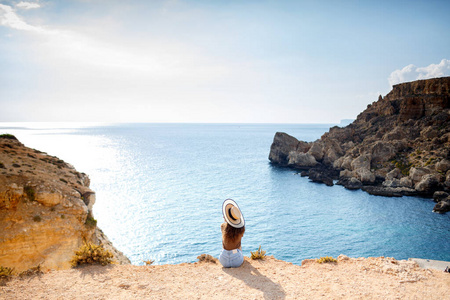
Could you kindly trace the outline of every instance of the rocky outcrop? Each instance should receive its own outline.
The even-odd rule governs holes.
[[[10,135],[0,135],[0,266],[14,268],[17,273],[38,266],[44,270],[70,268],[69,262],[75,251],[86,241],[103,244],[112,249],[113,247],[104,234],[97,228],[92,209],[95,202],[95,193],[89,188],[90,180],[86,174],[77,172],[74,167],[59,159],[36,150],[27,148],[14,137]],[[128,259],[115,249],[116,260],[120,263],[129,263]]]
[[[312,180],[317,181],[317,177],[331,178],[346,187],[352,189],[362,188],[370,193],[389,196],[416,195],[431,197],[435,191],[450,191],[450,77],[416,81],[395,85],[390,93],[371,104],[360,114],[354,122],[343,128],[334,126],[318,140],[309,143],[300,141],[284,133],[276,133],[269,157],[273,164],[304,170],[308,174],[313,174]]]
[[[450,211],[450,198],[449,198],[440,201],[434,206],[433,211],[439,213],[445,213]]]
[[[269,156],[270,161],[277,164],[282,166],[286,166],[290,165],[289,160],[291,160],[292,165],[297,158],[295,158],[296,154],[301,155],[309,150],[309,143],[299,141],[295,138],[285,133],[278,132],[275,136],[273,142],[271,146],[271,150]],[[289,153],[291,155],[289,158]]]
[[[433,211],[439,213],[445,213],[449,211],[450,211],[450,197],[449,193],[442,191],[438,191],[433,194],[433,198],[435,202],[437,202],[438,203],[434,206]]]

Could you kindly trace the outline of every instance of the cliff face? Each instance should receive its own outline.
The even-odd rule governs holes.
[[[27,148],[12,136],[0,136],[0,266],[13,267],[17,273],[40,265],[42,269],[62,269],[70,267],[69,262],[75,251],[82,245],[83,241],[91,241],[95,243],[104,243],[106,247],[113,251],[119,263],[129,263],[129,260],[118,251],[114,249],[103,233],[99,230],[93,217],[92,207],[95,201],[95,194],[89,187],[90,181],[86,174],[77,172],[72,166],[57,158],[33,149]]]
[[[351,189],[362,188],[370,193],[390,196],[413,195],[432,196],[435,191],[450,192],[450,77],[416,81],[395,85],[390,93],[371,104],[361,113],[353,123],[343,128],[333,127],[318,140],[311,143],[301,142],[283,133],[276,133],[269,157],[272,163],[306,170],[304,175],[309,175],[312,180],[332,185],[333,179],[339,179],[339,183]]]

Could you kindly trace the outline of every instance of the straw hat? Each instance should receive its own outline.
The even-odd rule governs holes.
[[[223,203],[222,209],[223,215],[227,223],[233,227],[237,228],[241,228],[245,226],[245,221],[243,216],[237,204],[234,200],[230,199],[226,199]]]

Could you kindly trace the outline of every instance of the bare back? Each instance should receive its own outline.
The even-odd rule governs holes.
[[[244,234],[244,232],[236,237],[236,238],[232,240],[228,239],[225,232],[227,224],[228,223],[223,223],[221,224],[222,238],[223,247],[226,251],[227,250],[241,249],[241,240]]]

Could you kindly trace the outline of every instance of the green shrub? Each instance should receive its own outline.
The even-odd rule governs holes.
[[[200,261],[198,262],[206,262],[217,263],[217,259],[212,256],[208,254],[202,254],[196,258]]]
[[[17,139],[14,135],[10,134],[0,134],[0,138],[8,139],[17,140]]]
[[[100,245],[96,245],[92,243],[88,242],[81,246],[79,250],[75,251],[75,254],[72,258],[70,262],[73,268],[74,267],[84,264],[98,264],[105,265],[113,263],[113,255],[110,251],[106,250]]]
[[[27,186],[24,187],[24,191],[30,201],[35,201],[36,194],[34,189],[33,188],[33,187],[27,185]]]
[[[425,162],[425,166],[427,166],[433,163],[438,159],[434,157],[430,157],[426,163]]]
[[[96,226],[97,224],[97,220],[92,217],[93,216],[89,214],[86,219],[85,224],[86,226],[91,227],[91,228]]]
[[[322,257],[318,259],[315,260],[319,263],[336,263],[337,261],[337,260],[330,256],[325,256],[327,257]]]
[[[42,218],[38,215],[37,215],[33,217],[33,221],[37,222],[41,222],[42,220]]]
[[[11,268],[0,266],[0,279],[8,279],[12,276],[13,270],[12,268]]]
[[[43,274],[43,271],[42,273],[41,268],[39,264],[37,267],[33,267],[27,270],[20,273],[19,276],[20,277],[36,275]]]
[[[255,260],[258,259],[264,259],[265,257],[265,255],[266,251],[264,251],[261,249],[261,245],[260,245],[258,250],[253,252],[251,252],[251,259]]]
[[[408,176],[410,170],[413,165],[412,163],[407,162],[406,163],[404,159],[394,159],[390,161],[395,167],[399,169],[404,176]]]

